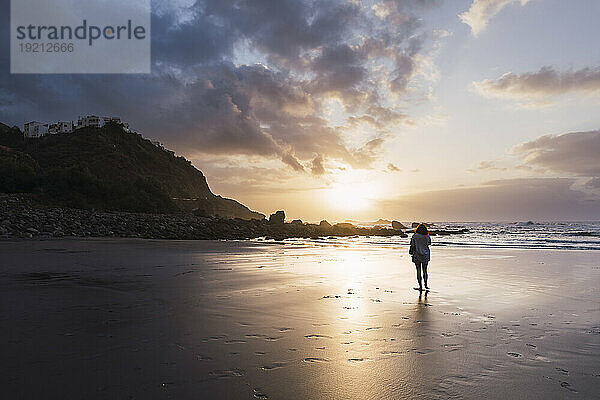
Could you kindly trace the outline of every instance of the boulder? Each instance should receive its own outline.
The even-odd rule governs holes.
[[[353,224],[349,223],[337,223],[332,227],[340,229],[355,229],[355,227]]]
[[[320,227],[323,228],[328,229],[332,227],[332,226],[328,221],[324,220],[322,220],[319,224]]]
[[[392,229],[396,230],[400,230],[407,229],[403,224],[398,221],[395,221],[395,220],[391,222],[392,226]]]
[[[285,220],[285,212],[281,210],[280,210],[275,213],[270,215],[269,219],[269,223],[270,223],[274,225],[283,225]]]
[[[411,228],[417,228],[420,223],[414,222],[413,222],[411,226],[413,227]],[[422,223],[428,228],[434,225],[431,223]]]

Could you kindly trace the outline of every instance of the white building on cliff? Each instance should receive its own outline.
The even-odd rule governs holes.
[[[93,115],[83,117],[79,117],[77,125],[77,129],[83,128],[86,127],[98,127],[98,128],[102,126],[100,117]]]
[[[71,121],[66,122],[64,121],[59,121],[59,122],[52,124],[49,125],[48,130],[48,134],[54,134],[69,133],[73,132],[74,128],[74,123]]]
[[[48,134],[49,129],[48,124],[44,124],[40,122],[36,121],[32,121],[24,124],[24,133],[25,137],[34,138],[40,137]]]
[[[99,128],[108,123],[113,123],[122,127],[124,131],[129,133],[131,132],[128,123],[122,121],[120,117],[100,117],[93,115],[88,115],[83,117],[79,117],[76,124],[72,121],[61,121],[49,124],[36,121],[33,121],[25,123],[23,128],[24,136],[28,138],[38,138],[46,135],[53,134],[71,133],[79,129],[87,127],[94,127]]]

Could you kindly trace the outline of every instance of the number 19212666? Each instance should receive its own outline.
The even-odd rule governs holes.
[[[74,51],[74,43],[53,43],[35,42],[33,43],[20,43],[20,51],[23,53],[70,53]]]

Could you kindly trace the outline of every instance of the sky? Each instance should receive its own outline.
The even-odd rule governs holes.
[[[599,2],[594,0],[371,0],[185,0],[152,2],[152,73],[144,75],[11,75],[8,54],[9,1],[0,0],[0,122],[20,126],[28,120],[69,120],[85,114],[118,115],[146,137],[155,138],[188,159],[205,174],[213,192],[237,200],[266,215],[282,208],[289,219],[300,218],[306,221],[386,218],[410,221],[600,220],[600,91]]]

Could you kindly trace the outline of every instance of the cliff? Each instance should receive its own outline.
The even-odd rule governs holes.
[[[190,212],[200,215],[226,218],[263,219],[264,215],[250,210],[239,202],[216,195],[210,190],[205,176],[183,157],[175,156],[173,152],[156,146],[138,134],[125,132],[119,125],[109,124],[101,128],[84,128],[69,134],[50,135],[34,139],[24,139],[19,130],[0,123],[0,192],[11,193],[21,192],[34,194],[41,203],[88,209],[157,213]]]

